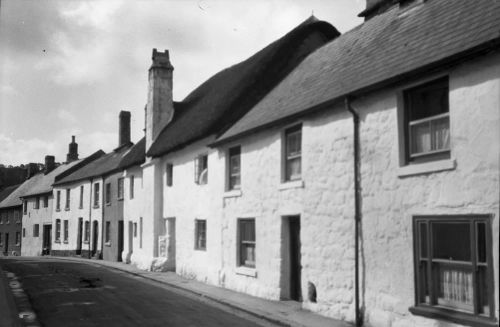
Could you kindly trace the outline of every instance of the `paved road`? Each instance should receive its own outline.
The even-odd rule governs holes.
[[[270,324],[256,319],[234,310],[149,280],[95,265],[84,263],[77,263],[54,259],[13,258],[11,259],[0,259],[0,266],[4,272],[9,272],[16,275],[29,299],[40,323],[44,326],[159,326],[229,326],[233,327],[270,326]]]

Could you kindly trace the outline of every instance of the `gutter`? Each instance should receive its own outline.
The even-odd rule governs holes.
[[[345,96],[345,107],[352,115],[353,119],[354,135],[353,134],[354,140],[354,188],[355,196],[354,201],[355,209],[354,207],[355,229],[354,233],[355,253],[355,326],[359,327],[363,326],[362,314],[360,311],[359,288],[359,227],[361,220],[361,199],[360,176],[360,171],[359,144],[360,146],[359,137],[359,114],[352,106],[350,96]]]

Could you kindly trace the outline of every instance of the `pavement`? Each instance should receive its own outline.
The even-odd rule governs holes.
[[[293,327],[351,327],[352,325],[345,322],[332,319],[301,309],[300,303],[292,301],[275,301],[259,298],[227,289],[184,278],[172,272],[153,272],[140,270],[134,266],[120,262],[112,262],[100,260],[93,260],[71,257],[40,257],[50,259],[58,259],[84,263],[101,266],[137,276],[172,287],[202,298],[207,299],[277,325]],[[8,286],[6,276],[0,269],[0,326],[17,326],[16,317],[12,312],[16,312],[13,298]],[[5,313],[3,308],[10,308]]]

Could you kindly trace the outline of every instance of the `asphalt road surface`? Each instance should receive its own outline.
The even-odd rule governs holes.
[[[0,259],[0,266],[3,271],[15,274],[28,298],[41,326],[62,326],[66,327],[87,326],[227,326],[235,327],[271,326],[271,324],[241,312],[171,287],[139,277],[89,263],[79,263],[54,259],[18,258]]]

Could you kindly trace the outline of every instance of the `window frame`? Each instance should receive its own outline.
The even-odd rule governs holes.
[[[303,141],[302,132],[302,123],[298,123],[284,129],[282,137],[282,182],[289,182],[302,180],[302,139]],[[289,154],[288,136],[299,133],[300,137],[300,153]],[[299,176],[293,176],[288,174],[289,168],[292,161],[298,159],[300,163],[300,172]]]
[[[79,209],[82,209],[83,208],[83,204],[84,190],[84,185],[81,185],[80,188],[79,205]]]
[[[94,187],[93,192],[93,197],[94,195],[93,204],[93,208],[98,208],[100,204],[100,183],[98,182],[94,183],[93,184]]]
[[[460,324],[471,324],[475,326],[496,326],[494,290],[494,273],[492,227],[492,215],[484,214],[476,215],[419,215],[413,216],[413,237],[414,285],[415,289],[414,306],[409,308],[410,312],[416,315],[437,319],[441,319]],[[461,264],[461,261],[445,260],[434,258],[432,254],[434,250],[433,237],[431,225],[436,222],[441,223],[468,223],[471,238],[470,245],[471,257],[469,261],[464,261],[465,266],[472,272],[473,285],[472,306],[473,312],[468,312],[459,308],[453,308],[438,303],[434,267],[441,262],[448,265]],[[487,284],[485,288],[489,311],[488,315],[479,313],[479,301],[485,294],[479,293],[478,276],[479,266],[487,266],[485,277]],[[485,224],[485,263],[478,263],[478,243],[477,239],[478,229],[478,224]],[[427,282],[429,303],[422,303],[422,280],[421,261],[426,262],[425,269],[425,277],[431,279]],[[421,250],[422,246],[420,230],[420,225],[425,225],[426,242],[426,257],[421,257]]]
[[[111,243],[111,221],[105,221],[105,243],[106,245],[110,245]]]
[[[195,170],[194,168],[195,183],[199,185],[204,185],[208,184],[208,154],[200,154],[195,158],[194,162]],[[204,181],[202,179],[204,172],[206,177]],[[205,165],[202,164],[205,162]]]
[[[135,193],[134,195],[135,180],[135,176],[133,175],[132,174],[129,178],[129,197],[130,199],[134,199]]]
[[[15,244],[16,246],[20,246],[21,244],[21,233],[20,231],[16,231],[15,236]]]
[[[71,197],[71,189],[69,188],[67,188],[66,191],[65,211],[69,211],[70,209],[71,199],[70,201]]]
[[[109,182],[110,183],[105,183],[105,203],[106,205],[110,205],[111,203],[111,183]]]
[[[61,192],[62,191],[58,190],[56,192],[56,211],[60,211],[60,206]]]
[[[40,196],[36,196],[35,200],[34,209],[39,209],[40,207]]]
[[[205,219],[195,219],[195,235],[194,242],[195,240],[194,248],[195,250],[202,251],[206,251],[207,249],[207,220]],[[199,238],[201,237],[199,236],[203,236],[203,239]],[[201,235],[200,232],[203,232],[203,235]],[[202,241],[200,240],[203,240],[203,243],[199,243]],[[200,227],[204,227],[201,230]]]
[[[124,179],[125,178],[121,177],[117,179],[117,199],[119,200],[123,200],[124,198]]]
[[[23,215],[26,215],[27,213],[27,209],[28,203],[27,199],[23,199]],[[8,218],[7,220],[7,224],[9,222]]]
[[[166,186],[168,187],[172,187],[173,185],[173,164],[171,163],[166,163],[165,170],[166,168]]]
[[[61,219],[56,219],[55,230],[54,242],[59,243],[61,242]]]
[[[238,249],[237,250],[237,267],[245,267],[255,269],[256,267],[256,243],[257,239],[256,226],[256,218],[238,218],[237,221],[237,241],[238,239],[237,245]],[[253,223],[253,230],[254,228],[253,234],[254,238],[253,241],[249,240],[243,240],[243,224]],[[248,264],[243,253],[243,248],[247,248],[247,244],[253,247],[253,251],[254,259],[253,263]]]
[[[39,224],[33,224],[33,237],[39,237]]]
[[[90,240],[90,235],[91,225],[90,221],[85,221],[84,224],[84,243],[88,243]]]
[[[230,147],[227,151],[227,168],[226,177],[227,179],[226,188],[228,191],[239,190],[241,189],[241,145]],[[237,173],[233,173],[233,164],[232,157],[238,157],[238,164],[239,168]],[[237,184],[233,184],[232,179],[237,177],[238,182]]]
[[[50,196],[46,195],[43,197],[43,207],[46,208],[48,207],[49,197]]]
[[[64,243],[68,243],[69,233],[69,222],[68,220],[64,220],[63,223],[63,241]]]

